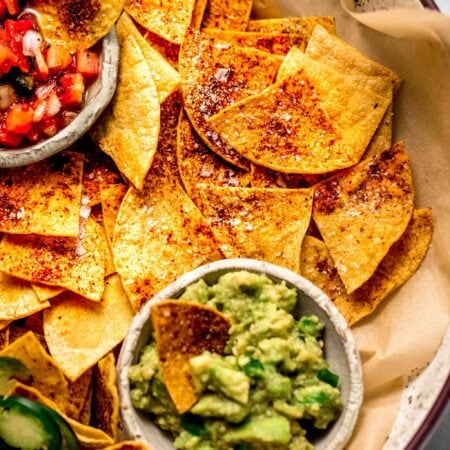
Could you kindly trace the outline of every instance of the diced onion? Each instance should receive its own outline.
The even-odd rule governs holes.
[[[14,102],[16,98],[15,90],[14,89],[11,85],[7,84],[5,85],[0,85],[0,110],[5,110],[9,108]]]
[[[26,56],[35,56],[37,51],[41,45],[42,39],[41,34],[33,30],[28,30],[25,34],[23,38],[23,44],[22,42],[23,50],[23,54]]]
[[[51,117],[57,114],[61,109],[62,105],[58,97],[55,93],[56,92],[51,92],[47,100],[47,109],[46,114],[50,117]]]
[[[54,88],[54,85],[50,84],[46,84],[38,87],[35,92],[37,97],[40,98],[46,97]]]
[[[40,122],[43,118],[47,108],[47,103],[44,99],[43,101],[39,102],[35,108],[33,116],[33,122],[36,123]]]

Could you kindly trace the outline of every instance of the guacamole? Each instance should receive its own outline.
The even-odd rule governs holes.
[[[297,294],[295,289],[288,288],[284,282],[276,283],[265,276],[241,271],[224,274],[215,285],[209,286],[202,280],[188,287],[180,298],[201,303],[216,308],[231,320],[230,336],[223,356],[206,352],[190,359],[193,382],[199,399],[187,414],[179,416],[168,394],[159,371],[158,355],[154,338],[143,350],[138,363],[130,368],[131,395],[134,406],[151,414],[156,425],[173,434],[175,447],[181,449],[210,450],[290,449],[295,450],[314,448],[307,440],[304,427],[323,429],[337,419],[342,408],[337,375],[330,371],[323,356],[321,335],[324,325],[316,316],[296,317]]]

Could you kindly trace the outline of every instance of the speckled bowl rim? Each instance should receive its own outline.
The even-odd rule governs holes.
[[[114,95],[117,86],[119,55],[120,51],[117,35],[114,26],[110,31],[103,39],[101,56],[102,60],[100,83],[100,88],[91,101],[87,103],[73,121],[54,136],[31,146],[15,149],[0,148],[0,168],[11,168],[18,167],[34,163],[47,158],[65,149],[73,144],[85,134],[92,126],[109,103]],[[94,87],[95,83],[90,88]]]
[[[143,434],[137,419],[137,414],[131,402],[128,375],[128,369],[133,362],[134,352],[143,328],[149,320],[152,305],[165,299],[173,297],[192,283],[214,272],[223,271],[247,270],[266,274],[284,280],[309,296],[328,316],[342,342],[346,355],[349,372],[349,390],[348,399],[340,418],[341,425],[332,439],[326,442],[326,450],[341,450],[350,439],[357,420],[363,397],[362,367],[354,338],[345,320],[325,293],[305,278],[285,268],[265,262],[253,259],[238,258],[216,261],[202,266],[183,275],[152,298],[134,318],[126,337],[123,342],[117,365],[117,378],[120,400],[120,410],[124,427],[129,436],[135,439],[142,438]]]

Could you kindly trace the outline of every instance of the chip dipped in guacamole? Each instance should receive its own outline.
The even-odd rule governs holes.
[[[174,447],[181,449],[211,450],[258,449],[313,449],[304,429],[324,429],[338,418],[343,405],[338,386],[338,376],[330,370],[323,354],[322,332],[325,325],[315,316],[296,317],[297,291],[283,283],[276,283],[264,275],[241,271],[224,274],[215,285],[209,286],[202,279],[188,287],[181,297],[185,301],[191,301],[217,309],[230,320],[229,338],[222,354],[204,352],[189,359],[192,382],[198,399],[186,414],[180,415],[168,394],[160,368],[157,344],[154,335],[142,352],[138,363],[130,367],[131,398],[135,407],[150,414],[155,424],[174,435]],[[174,322],[173,327],[179,327],[179,323]],[[178,333],[184,333],[180,326]]]

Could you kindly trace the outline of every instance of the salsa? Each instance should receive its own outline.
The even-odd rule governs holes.
[[[95,49],[84,49],[71,53],[64,46],[46,43],[40,33],[36,16],[28,10],[22,10],[18,0],[0,0],[0,146],[12,148],[34,144],[53,136],[72,121],[81,110],[86,89],[98,76],[100,69],[99,52]]]
[[[198,400],[187,414],[179,415],[168,393],[159,369],[158,353],[154,337],[142,351],[139,362],[130,368],[131,398],[135,407],[149,413],[157,425],[174,436],[174,447],[182,449],[205,450],[235,450],[276,449],[307,450],[313,448],[306,435],[306,428],[324,429],[339,417],[342,407],[338,376],[330,370],[323,354],[323,323],[315,316],[297,316],[296,309],[298,300],[296,290],[288,287],[283,283],[275,283],[266,276],[241,271],[224,274],[215,285],[209,286],[202,280],[188,287],[180,298],[216,308],[229,318],[232,324],[224,355],[207,352],[189,359]]]

